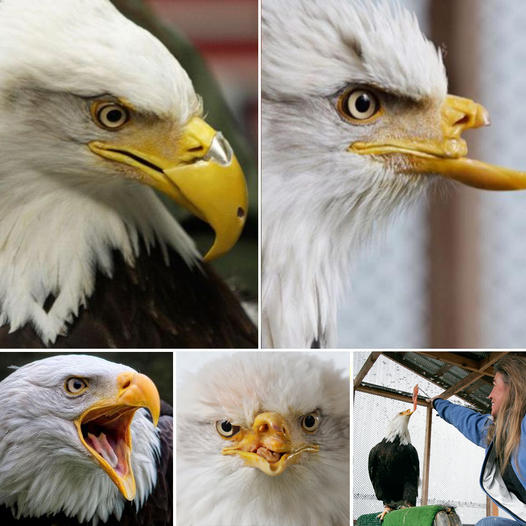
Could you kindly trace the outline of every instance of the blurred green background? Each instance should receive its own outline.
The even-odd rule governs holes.
[[[84,354],[97,356],[110,361],[127,365],[146,375],[154,381],[163,400],[171,405],[173,402],[173,352],[82,352],[78,353],[64,352],[0,352],[0,381],[13,372],[8,366],[22,366],[26,364],[52,356],[63,354]]]
[[[192,2],[174,2],[166,0],[112,0],[116,7],[128,18],[157,36],[175,56],[192,79],[195,89],[203,97],[206,119],[213,127],[221,131],[229,141],[244,170],[249,189],[249,211],[244,231],[236,246],[227,254],[211,264],[229,284],[247,299],[257,302],[258,288],[258,220],[257,135],[257,23],[258,11],[257,0],[245,0],[242,6],[229,6],[225,2],[208,3],[202,13],[203,18],[191,21],[200,33],[198,45],[209,51],[209,55],[236,62],[236,56],[243,55],[246,59],[237,61],[238,67],[250,71],[255,78],[250,85],[252,93],[241,95],[242,86],[220,85],[210,70],[210,65],[180,28],[173,23],[173,19],[188,20],[187,12],[193,8]],[[213,233],[207,225],[198,219],[190,216],[171,201],[161,196],[166,205],[179,220],[185,229],[195,241],[201,253],[205,253],[213,241]],[[231,21],[231,33],[220,32],[222,19]],[[245,13],[241,19],[235,20],[236,10]],[[229,98],[225,97],[225,89],[233,94]],[[220,16],[231,7],[226,16]],[[201,17],[198,11],[193,18]],[[232,70],[228,70],[232,81]]]

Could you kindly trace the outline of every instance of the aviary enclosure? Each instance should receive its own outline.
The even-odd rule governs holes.
[[[377,500],[368,474],[368,457],[370,449],[385,436],[388,423],[399,412],[411,408],[411,393],[413,385],[418,384],[420,388],[418,406],[409,423],[411,442],[417,450],[420,462],[420,481],[418,492],[417,506],[438,505],[455,508],[463,526],[473,525],[483,517],[496,514],[496,508],[490,505],[478,483],[481,463],[484,457],[484,450],[467,441],[462,435],[439,417],[425,400],[439,394],[453,402],[465,405],[486,414],[490,411],[487,397],[491,390],[493,378],[493,364],[507,352],[435,352],[431,351],[387,352],[359,352],[353,353],[354,402],[353,469],[353,517],[355,521],[363,515],[382,512],[383,504]]]

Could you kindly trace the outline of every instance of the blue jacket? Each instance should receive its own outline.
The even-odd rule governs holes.
[[[440,399],[436,399],[433,404],[439,415],[446,421],[454,426],[467,438],[472,442],[486,450],[479,481],[483,490],[493,501],[498,506],[518,520],[526,522],[526,504],[523,503],[507,490],[495,461],[495,455],[493,443],[488,444],[486,439],[489,426],[492,421],[491,415],[483,415],[471,409]],[[521,437],[519,446],[510,459],[512,467],[521,484],[526,488],[526,415],[521,423]]]

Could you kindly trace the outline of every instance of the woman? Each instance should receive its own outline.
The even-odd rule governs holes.
[[[433,398],[433,406],[444,420],[453,425],[474,443],[486,449],[486,453],[482,467],[480,478],[481,487],[490,498],[502,509],[514,518],[490,517],[481,519],[475,526],[511,526],[526,525],[526,356],[509,355],[499,361],[495,366],[496,373],[493,388],[488,397],[491,401],[491,415],[483,415],[475,411],[439,398]]]

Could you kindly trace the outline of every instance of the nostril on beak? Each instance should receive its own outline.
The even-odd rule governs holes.
[[[122,373],[117,379],[117,383],[118,387],[120,390],[124,390],[128,388],[131,385],[133,377],[132,373],[126,372],[127,373]]]
[[[258,430],[260,433],[264,433],[268,431],[268,424],[264,423],[266,424],[261,424],[258,429]]]
[[[469,123],[470,119],[468,115],[464,115],[464,116],[457,120],[454,125],[456,126],[459,125],[466,125]]]

